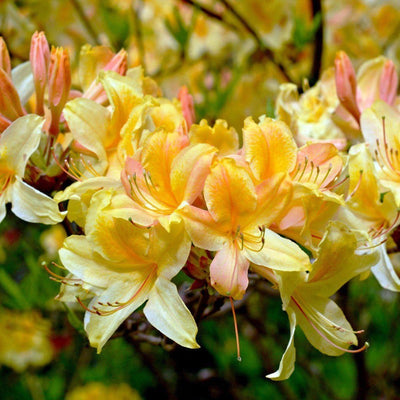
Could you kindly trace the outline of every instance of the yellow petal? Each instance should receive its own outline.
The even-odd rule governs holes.
[[[207,121],[202,119],[199,124],[193,124],[190,130],[189,135],[191,144],[204,143],[210,144],[218,149],[220,157],[233,154],[237,152],[239,143],[237,131],[232,127],[228,128],[228,123],[218,118],[212,128],[208,125]]]
[[[105,145],[108,132],[108,128],[110,119],[109,111],[95,102],[91,100],[83,98],[77,98],[67,103],[63,111],[64,115],[74,139],[76,140],[87,149],[95,153],[100,160],[107,161],[105,149]]]
[[[265,229],[263,243],[255,245],[251,245],[244,242],[244,246],[243,253],[249,260],[255,264],[280,271],[302,271],[311,270],[311,264],[308,255],[296,244],[290,240],[282,237],[269,229]],[[253,236],[257,236],[257,231],[247,233]]]
[[[222,159],[214,165],[209,176],[206,180],[204,188],[204,195],[208,209],[213,218],[220,224],[229,224],[234,231],[240,223],[240,218],[248,218],[255,211],[257,204],[257,199],[254,185],[249,175],[245,169],[237,165],[233,159]]]
[[[351,345],[357,345],[358,341],[356,335],[354,334],[351,326],[345,317],[341,309],[331,300],[327,297],[314,296],[312,293],[302,297],[296,295],[295,299],[297,303],[292,303],[293,310],[296,312],[297,321],[310,343],[322,353],[332,356],[340,356]]]
[[[249,164],[256,178],[261,181],[281,172],[285,173],[289,172],[295,167],[296,161],[297,148],[290,130],[286,124],[280,121],[275,121],[269,118],[262,119],[257,125],[250,116],[245,121],[243,131],[244,147],[246,160]]]
[[[148,297],[150,290],[154,283],[154,280],[145,281],[147,285],[143,286],[143,280],[139,278],[136,280],[132,279],[124,281],[120,280],[112,282],[102,294],[92,300],[88,307],[90,309],[95,306],[100,302],[104,304],[117,301],[121,303],[129,301],[129,305],[117,311],[110,315],[99,315],[87,311],[85,314],[84,324],[91,346],[96,347],[99,354],[107,341],[117,329],[122,322],[133,312],[145,302]]]
[[[196,341],[197,327],[196,322],[179,295],[176,286],[167,279],[159,276],[150,292],[149,298],[144,308],[143,312],[150,323],[162,333],[180,345],[189,348],[198,348],[199,346]]]
[[[288,344],[280,362],[279,369],[275,372],[267,375],[266,378],[276,381],[284,380],[289,378],[293,372],[296,358],[296,352],[294,344],[294,336],[296,324],[296,315],[292,308],[288,308],[287,312],[288,314],[290,325],[290,336]]]
[[[383,288],[393,291],[400,292],[400,279],[396,273],[390,258],[389,257],[386,250],[385,244],[380,245],[376,248],[380,255],[380,258],[377,264],[372,267],[371,270],[378,281]]]
[[[49,197],[25,183],[17,176],[12,188],[12,212],[20,218],[26,221],[31,222],[47,224],[55,224],[61,222],[64,218],[66,212],[60,212],[57,203],[53,199]]]
[[[178,211],[184,220],[186,229],[189,234],[194,245],[198,247],[212,251],[215,251],[221,249],[223,245],[230,237],[219,228],[221,227],[217,224],[208,211],[200,209],[196,207],[188,205]]]
[[[320,244],[317,258],[310,273],[307,285],[307,290],[315,295],[319,295],[328,297],[332,295],[345,283],[354,277],[367,270],[378,261],[378,254],[374,253],[360,255],[356,253],[358,246],[356,235],[349,230],[346,226],[339,222],[331,222],[323,239]]]
[[[15,120],[0,136],[0,163],[6,163],[9,169],[14,170],[16,175],[23,177],[26,165],[30,157],[39,145],[42,126],[44,121],[43,118],[36,115],[26,115]]]

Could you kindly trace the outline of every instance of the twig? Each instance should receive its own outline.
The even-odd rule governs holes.
[[[262,54],[270,60],[279,70],[283,76],[287,81],[292,82],[291,78],[287,72],[283,64],[276,60],[274,54],[263,42],[257,33],[239,13],[225,0],[221,0],[221,3],[232,13],[248,32],[253,38],[256,42],[258,47]],[[193,7],[198,9],[210,17],[222,23],[227,27],[228,27],[236,32],[238,31],[238,27],[228,21],[220,14],[216,13],[208,8],[204,7],[193,0],[181,0],[182,2],[190,5]]]
[[[310,86],[313,86],[318,80],[320,76],[322,59],[323,45],[324,26],[323,25],[323,14],[321,4],[321,0],[312,0],[312,6],[313,20],[320,14],[320,23],[318,28],[315,33],[314,50],[313,62],[309,79]]]
[[[285,68],[284,65],[277,61],[274,54],[263,42],[256,31],[253,29],[243,16],[241,16],[231,4],[226,0],[219,0],[226,8],[229,11],[235,16],[242,25],[255,40],[259,48],[265,56],[273,62],[287,81],[291,82],[292,80]]]
[[[215,12],[207,8],[193,0],[181,0],[182,2],[190,5],[204,13],[206,15],[222,23],[228,27],[236,31],[237,27],[233,24],[228,21],[225,20],[222,15]]]
[[[70,0],[78,15],[82,23],[85,27],[88,33],[95,45],[99,45],[101,44],[98,38],[98,36],[89,19],[86,15],[81,4],[80,4],[79,0]]]

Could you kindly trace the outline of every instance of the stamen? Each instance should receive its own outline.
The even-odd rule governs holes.
[[[313,183],[317,183],[316,182],[319,176],[320,172],[320,168],[318,165],[316,168],[317,173],[316,171],[316,175],[314,179]]]
[[[348,178],[349,180],[349,178],[348,174],[345,178],[338,182],[337,182],[334,184],[330,186],[325,187],[320,189],[322,191],[326,190],[330,190],[330,191],[338,187],[344,183]]]
[[[242,360],[240,354],[240,346],[238,330],[236,315],[233,301],[232,297],[229,297],[231,305],[232,312],[234,321],[234,326],[236,339],[237,355],[237,359],[240,363]]]
[[[76,298],[79,304],[87,311],[91,313],[96,314],[100,316],[107,316],[113,314],[131,304],[142,291],[148,282],[155,274],[157,270],[157,266],[155,266],[150,273],[143,282],[135,293],[128,300],[124,302],[116,301],[112,303],[108,302],[106,304],[102,302],[97,302],[101,307],[106,305],[115,309],[110,310],[100,310],[97,306],[93,306],[90,310],[77,295]]]
[[[321,187],[329,175],[333,168],[332,164],[329,164],[329,167],[324,177],[320,183],[320,187]]]
[[[305,158],[304,167],[301,174],[297,180],[300,182],[306,170],[307,164],[308,166],[308,157],[306,156]]]
[[[369,343],[367,342],[360,348],[359,349],[351,350],[347,349],[336,344],[332,341],[314,325],[314,324],[293,296],[291,296],[291,298],[298,308],[315,331],[325,340],[334,347],[344,352],[351,353],[359,353],[363,351],[369,347]],[[352,342],[347,344],[352,345]]]
[[[74,278],[68,278],[64,276],[56,274],[48,268],[47,263],[43,260],[42,265],[47,272],[50,276],[49,277],[51,280],[71,286],[79,286],[84,282],[80,279]],[[57,266],[57,264],[53,263],[53,264]]]
[[[55,153],[54,147],[51,149],[53,158],[60,169],[70,177],[75,180],[79,181],[83,181],[79,177],[70,173],[69,170],[65,169],[65,168],[60,162],[57,158],[56,154]],[[66,158],[63,162],[67,164],[67,159]]]
[[[353,197],[359,188],[361,184],[362,180],[363,172],[363,170],[360,170],[360,175],[356,185],[351,193],[346,197],[345,201],[347,201]]]

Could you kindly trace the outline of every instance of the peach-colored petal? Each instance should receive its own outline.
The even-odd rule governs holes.
[[[207,144],[199,144],[197,145],[191,146],[182,150],[175,159],[172,164],[171,177],[171,188],[178,203],[185,201],[191,205],[201,193],[203,189],[204,183],[210,171],[210,166],[217,149]]]
[[[209,212],[193,206],[188,205],[177,211],[182,217],[185,223],[186,230],[187,230],[194,245],[207,250],[214,251],[221,249],[225,242],[231,238],[229,237],[214,220]]]
[[[292,171],[291,175],[293,179],[299,182],[304,182],[313,183],[322,188],[326,187],[341,173],[343,166],[343,162],[336,147],[330,143],[311,143],[299,149],[297,156],[297,164],[296,169]]]
[[[248,270],[250,263],[242,254],[236,242],[228,242],[222,249],[217,252],[210,266],[210,276],[212,285],[220,294],[231,297],[235,299],[241,299],[246,291],[248,284]]]

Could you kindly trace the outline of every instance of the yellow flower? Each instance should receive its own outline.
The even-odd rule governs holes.
[[[279,288],[283,304],[283,309],[287,311],[291,328],[289,343],[281,361],[278,371],[266,376],[274,380],[287,379],[293,373],[295,358],[294,335],[296,323],[300,326],[310,343],[324,354],[335,356],[348,352],[360,351],[366,347],[356,350],[348,350],[349,346],[358,344],[357,337],[345,317],[342,311],[330,297],[342,286],[352,278],[368,270],[378,259],[378,254],[358,254],[357,250],[358,246],[356,235],[341,223],[331,223],[320,245],[317,257],[310,272],[295,272],[269,271],[258,266],[253,266],[253,270],[271,281]]]
[[[141,400],[141,397],[137,391],[133,389],[128,385],[124,383],[107,386],[100,382],[91,382],[83,386],[77,387],[68,393],[65,400]]]
[[[15,215],[24,220],[30,222],[37,222],[47,224],[53,224],[59,222],[63,219],[63,214],[59,211],[57,203],[52,199],[27,184],[23,181],[26,165],[30,157],[39,145],[43,120],[42,118],[34,115],[28,115],[17,119],[0,135],[0,222],[4,219],[6,212],[6,203],[12,203],[12,210]]]
[[[291,192],[291,188],[284,179],[284,174],[277,175],[267,180],[255,187],[249,174],[245,168],[240,166],[232,159],[225,158],[220,160],[214,164],[210,174],[206,180],[204,188],[204,196],[208,211],[191,206],[187,206],[179,211],[185,220],[186,228],[195,246],[212,251],[217,251],[210,267],[211,284],[223,295],[230,296],[236,299],[242,298],[246,290],[248,283],[247,271],[251,262],[274,269],[290,271],[307,270],[310,266],[308,256],[294,243],[281,237],[268,228],[282,212],[287,203]]]
[[[197,327],[195,321],[178,294],[176,286],[170,281],[180,270],[187,260],[190,250],[190,241],[185,240],[185,233],[182,224],[175,224],[168,233],[159,225],[151,229],[141,228],[123,219],[113,217],[113,190],[98,191],[92,198],[87,216],[85,230],[86,236],[72,236],[68,237],[59,253],[61,261],[73,276],[61,279],[67,287],[63,287],[57,299],[68,302],[73,295],[80,296],[83,291],[89,296],[94,297],[88,306],[83,305],[81,297],[79,300],[86,310],[85,319],[85,326],[91,345],[97,348],[99,352],[117,328],[130,314],[147,301],[143,311],[151,324],[180,345],[191,348],[198,347],[195,338]]]
[[[12,368],[18,372],[22,372],[30,366],[40,367],[47,364],[52,360],[53,354],[53,348],[50,339],[51,328],[50,323],[35,312],[21,312],[2,309],[0,311],[0,363]]]

